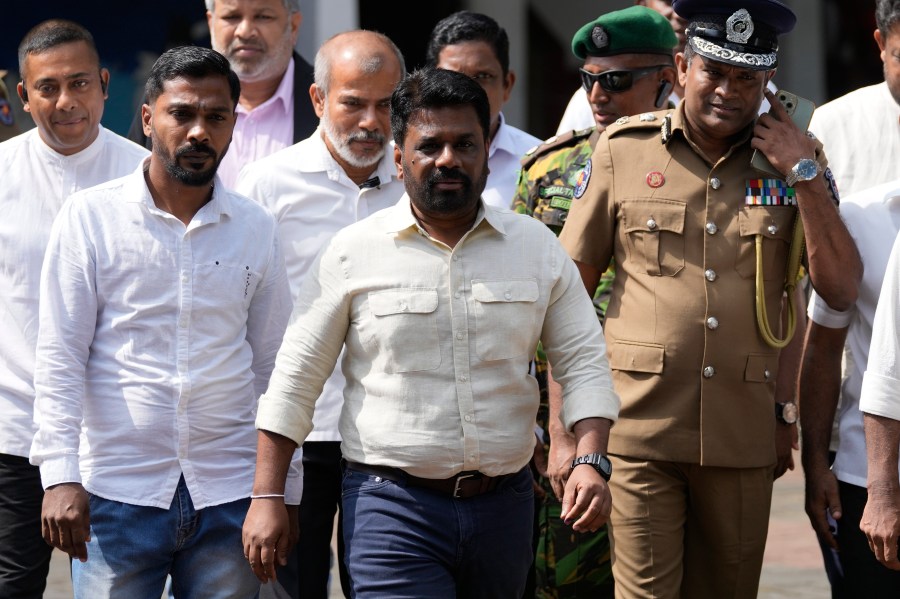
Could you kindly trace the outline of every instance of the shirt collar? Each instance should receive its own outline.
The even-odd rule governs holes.
[[[76,166],[94,160],[102,150],[106,142],[107,131],[100,125],[98,134],[94,141],[84,149],[72,155],[63,155],[47,145],[36,128],[34,130],[34,134],[38,141],[37,146],[51,159],[62,163],[68,166]]]
[[[285,115],[288,115],[292,109],[293,103],[293,83],[295,66],[293,56],[289,62],[280,83],[272,97],[250,111],[246,110],[239,103],[235,111],[239,114],[247,114],[250,112],[260,110],[265,110],[277,104]]]
[[[502,112],[499,115],[499,123],[497,132],[490,144],[488,151],[489,158],[493,156],[496,151],[504,151],[511,154],[516,153],[516,146],[508,127],[505,123],[505,118]]]
[[[234,196],[230,195],[218,174],[214,177],[212,198],[197,213],[191,221],[194,226],[221,220],[223,216],[229,216],[233,211]],[[149,165],[150,155],[139,164],[124,187],[124,201],[143,204],[152,212],[174,217],[156,206],[146,182],[144,174]]]
[[[686,136],[686,126],[685,105],[686,103],[683,99],[671,113],[670,130],[672,134],[668,137],[669,141],[674,135],[677,132],[694,147],[697,146]],[[754,121],[749,124],[731,146],[731,150],[747,142],[752,136]],[[663,142],[668,144],[668,141]]]
[[[413,215],[408,194],[404,193],[396,204],[382,213],[381,222],[381,230],[386,233],[397,233],[413,227],[418,227],[418,223]],[[480,200],[481,205],[471,230],[474,230],[485,223],[502,235],[507,235],[498,211]]]

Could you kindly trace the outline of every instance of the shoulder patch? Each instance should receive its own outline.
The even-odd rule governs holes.
[[[594,127],[585,129],[569,131],[565,133],[552,136],[539,145],[529,149],[519,162],[523,171],[528,169],[542,156],[562,148],[574,146],[582,140],[589,136],[594,131]]]
[[[592,169],[592,160],[589,158],[586,163],[584,168],[577,178],[574,194],[574,199],[580,199],[583,195],[590,180]]]

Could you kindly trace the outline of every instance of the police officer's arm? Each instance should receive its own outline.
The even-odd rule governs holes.
[[[837,480],[830,468],[829,450],[834,419],[839,399],[842,373],[841,363],[848,327],[832,328],[813,321],[808,325],[799,381],[799,405],[802,422],[801,431],[802,437],[801,456],[806,483],[805,498],[806,513],[819,539],[831,547],[837,549],[838,544],[830,528],[826,514],[830,510],[833,519],[840,520],[842,513]]]
[[[782,318],[786,320],[787,310],[787,304],[791,301],[795,302],[797,323],[795,333],[788,345],[779,354],[779,366],[775,392],[775,401],[781,403],[794,402],[796,394],[803,347],[804,335],[806,326],[805,295],[803,290],[798,286],[794,291],[794,297],[784,296],[783,301]],[[776,479],[783,475],[786,471],[794,469],[793,449],[799,449],[797,425],[793,424],[788,425],[779,421],[776,425],[776,455],[777,461],[774,475]],[[782,327],[787,327],[785,322]]]
[[[841,218],[836,205],[833,201],[823,173],[819,173],[816,177],[808,181],[798,181],[794,186],[805,233],[808,259],[806,263],[811,282],[817,293],[835,310],[847,310],[855,303],[862,274],[862,263],[855,244]],[[802,131],[792,122],[785,109],[767,89],[766,96],[772,106],[772,113],[759,115],[750,146],[763,152],[775,168],[786,176],[801,159],[816,158],[817,142]]]
[[[594,298],[593,295],[596,290],[603,272],[602,270],[590,264],[578,260],[574,260],[577,267],[583,283],[590,297]]]

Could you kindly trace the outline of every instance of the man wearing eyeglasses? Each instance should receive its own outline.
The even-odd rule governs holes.
[[[687,45],[675,58],[685,96],[675,109],[629,117],[607,128],[597,142],[559,238],[580,270],[586,289],[592,293],[613,256],[617,267],[604,326],[614,385],[623,400],[620,417],[610,435],[612,511],[610,524],[616,597],[756,598],[768,525],[773,480],[790,459],[789,414],[776,408],[775,396],[795,389],[779,380],[779,361],[788,336],[781,329],[785,288],[797,280],[787,267],[791,248],[800,246],[793,233],[801,217],[808,251],[804,264],[817,293],[834,309],[847,310],[856,299],[861,272],[859,255],[835,205],[836,193],[820,144],[797,127],[766,87],[777,66],[778,36],[792,30],[797,16],[778,0],[674,0],[673,9],[687,21]],[[780,174],[764,175],[750,164],[754,149],[759,149]],[[775,108],[771,114],[757,115],[764,96]]]
[[[582,84],[589,99],[596,126],[553,137],[524,156],[513,208],[518,212],[533,215],[559,234],[576,190],[585,176],[584,170],[603,129],[622,117],[654,111],[666,105],[676,77],[672,52],[678,41],[665,17],[645,6],[633,6],[605,14],[581,27],[572,40],[572,52],[585,62],[580,70]],[[610,549],[606,526],[594,533],[576,533],[559,519],[562,494],[575,454],[575,437],[564,430],[558,418],[549,418],[548,394],[554,401],[561,396],[561,387],[551,379],[544,353],[539,350],[534,361],[542,400],[538,420],[539,451],[548,457],[546,470],[536,464],[537,480],[543,492],[536,502],[538,538],[535,561],[536,597],[561,599],[579,596],[612,597],[614,589],[609,557]],[[595,295],[595,305],[602,323],[613,275],[611,267],[604,275]],[[550,430],[554,430],[553,445],[550,444]]]

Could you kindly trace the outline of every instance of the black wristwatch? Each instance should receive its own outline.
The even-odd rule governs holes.
[[[775,402],[775,413],[776,419],[780,422],[788,425],[795,424],[798,419],[798,406],[792,401],[782,403],[780,402]]]
[[[604,455],[597,453],[593,453],[581,456],[574,459],[571,465],[572,470],[578,465],[585,464],[589,465],[593,468],[607,481],[609,481],[612,473],[612,466],[610,460]]]

